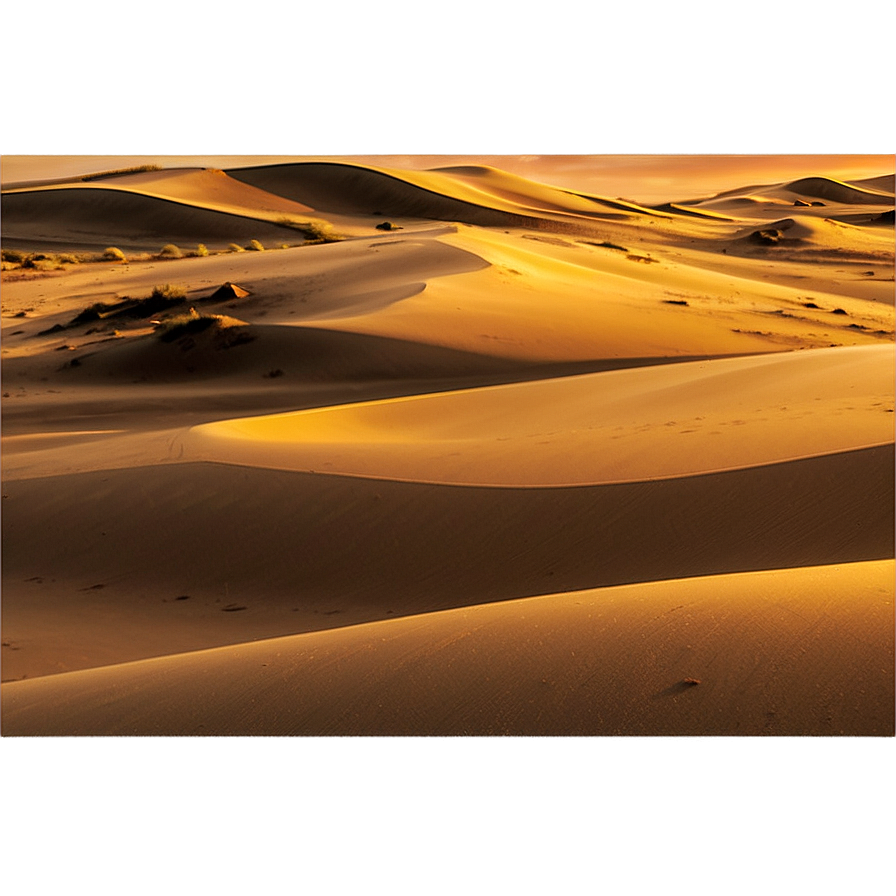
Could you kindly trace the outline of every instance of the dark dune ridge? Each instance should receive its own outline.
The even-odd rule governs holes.
[[[419,186],[387,173],[347,164],[310,162],[227,170],[231,177],[279,196],[306,204],[323,213],[452,221],[483,226],[523,227],[554,230],[575,229],[589,226],[589,217],[611,219],[620,218],[616,210],[631,211],[633,207],[625,203],[603,202],[597,198],[587,197],[595,209],[574,222],[560,220],[566,215],[558,210],[554,218],[550,212],[514,212],[491,206],[495,196],[482,192],[482,205]],[[649,210],[639,209],[642,214],[649,215]]]
[[[140,249],[169,242],[224,244],[253,239],[300,243],[304,238],[293,229],[264,221],[114,189],[78,187],[73,189],[45,190],[5,193],[2,200],[3,242],[6,248],[102,249],[111,245],[126,250]]]
[[[104,616],[96,601],[109,600],[110,620],[126,609],[127,594],[190,594],[201,600],[244,596],[250,607],[281,608],[293,631],[305,630],[292,610],[313,607],[339,610],[342,624],[552,592],[701,575],[890,558],[893,551],[894,449],[890,445],[744,469],[665,480],[566,488],[459,487],[292,472],[209,463],[190,463],[94,472],[6,482],[3,525],[4,627],[9,637],[30,637],[18,624],[34,596],[28,579],[52,577],[64,591],[66,612],[96,613],[96,637],[103,638]],[[67,663],[90,653],[89,645],[69,644]],[[98,595],[81,591],[96,582],[112,584]],[[124,643],[119,660],[137,659]],[[129,557],[125,572],[120,557]]]

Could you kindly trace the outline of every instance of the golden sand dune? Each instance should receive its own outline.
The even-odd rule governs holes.
[[[3,191],[3,419],[3,733],[682,734],[893,734],[894,355],[893,176],[885,170],[857,181],[831,161],[819,177],[756,162],[713,198],[694,188],[694,159],[659,159],[634,166],[670,188],[655,208],[553,185],[545,159],[542,184],[467,160],[428,171],[322,160],[219,171],[196,168],[127,172]],[[22,253],[79,247],[136,249],[128,264],[25,257]],[[344,240],[303,246],[302,221],[333,225]],[[210,245],[207,257],[159,258],[168,242]],[[269,251],[228,251],[254,238]]]
[[[447,394],[401,399],[210,424],[192,430],[187,449],[209,459],[298,470],[321,470],[350,475],[469,484],[524,486],[588,484],[688,475],[774,462],[891,442],[894,436],[892,392],[895,359],[889,345],[666,365]],[[847,415],[851,426],[841,426]]]
[[[859,221],[852,223],[847,215],[845,220],[815,217],[808,215],[794,214],[784,218],[771,220],[758,227],[754,224],[736,233],[735,240],[756,247],[773,248],[786,257],[800,257],[792,254],[796,250],[815,257],[823,255],[834,256],[842,260],[858,259],[883,261],[889,257],[893,242],[891,233],[884,229],[860,225],[875,222],[875,217],[861,216]],[[789,250],[782,254],[781,249]]]
[[[9,245],[62,249],[102,249],[111,245],[127,250],[152,248],[157,250],[169,242],[225,244],[229,242],[253,239],[302,242],[301,236],[293,229],[253,217],[191,205],[137,192],[99,187],[79,187],[3,193],[3,241]]]
[[[14,735],[729,735],[892,735],[894,726],[892,561],[694,579],[552,595],[252,643],[3,685],[4,733]]]
[[[661,213],[628,203],[577,194],[534,182],[486,167],[446,168],[428,171],[401,171],[370,166],[310,162],[298,164],[236,169],[227,172],[233,177],[264,190],[307,204],[320,211],[346,215],[385,216],[447,220],[487,226],[520,226],[539,227],[539,220],[550,220],[557,226],[566,219],[573,219],[583,228],[598,218],[612,219],[631,214],[655,216]]]
[[[4,678],[27,677],[264,637],[556,591],[729,572],[891,558],[893,549],[894,458],[892,445],[732,471],[663,480],[569,488],[494,488],[449,486],[291,472],[209,463],[185,463],[174,438],[158,447],[169,463],[80,473],[59,474],[4,482],[3,638],[18,649],[4,652]]]
[[[772,351],[880,341],[893,331],[892,311],[844,298],[830,272],[819,273],[818,266],[785,270],[779,285],[766,264],[749,263],[736,268],[736,260],[698,248],[670,249],[665,245],[645,247],[640,238],[608,247],[585,241],[462,227],[456,233],[438,237],[440,241],[463,249],[491,263],[479,270],[429,281],[425,291],[373,314],[334,316],[325,325],[349,331],[438,344],[473,352],[538,362],[617,358],[687,357]],[[893,290],[882,282],[845,285],[846,291],[875,290],[888,295]],[[836,307],[849,312],[845,318],[830,315]],[[810,298],[817,308],[805,307]],[[830,292],[818,290],[823,283]]]

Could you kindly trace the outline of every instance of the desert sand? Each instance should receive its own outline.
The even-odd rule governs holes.
[[[382,161],[320,159],[99,173],[4,183],[2,198],[2,733],[7,736],[76,735],[894,735],[894,179],[889,158],[867,157],[868,176],[851,179],[831,162],[807,175],[806,159],[756,158],[730,162],[725,190],[700,190],[692,159],[654,157],[651,170],[673,184],[662,200],[646,199],[620,162],[618,191],[600,195],[552,181],[549,158],[535,180],[463,157],[408,169]]]

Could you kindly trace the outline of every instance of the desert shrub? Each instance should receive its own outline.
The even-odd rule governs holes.
[[[13,270],[19,268],[20,266],[19,264],[4,260],[0,261],[0,271],[4,271]]]
[[[124,253],[116,247],[108,247],[103,251],[102,258],[105,260],[125,262],[127,259]]]
[[[321,222],[309,221],[302,221],[288,216],[284,216],[277,219],[279,225],[288,227],[301,233],[307,242],[334,242],[344,239],[341,235],[334,233],[329,226]]]
[[[67,326],[76,326],[107,318],[119,318],[142,319],[166,310],[184,302],[187,293],[181,287],[165,284],[154,287],[150,296],[140,299],[125,297],[114,303],[97,302],[85,308],[72,319]]]
[[[198,257],[205,257],[209,255],[206,245],[199,243],[196,250],[193,254]]]
[[[16,264],[21,264],[27,258],[27,253],[18,250],[10,249],[2,249],[0,252],[0,260]]]
[[[264,247],[260,241],[254,239],[249,242],[245,248],[250,251],[264,251]]]
[[[165,342],[171,342],[185,336],[191,336],[211,328],[216,330],[216,349],[227,349],[253,341],[255,337],[248,331],[248,327],[244,321],[226,315],[212,314],[199,314],[191,307],[188,313],[174,315],[161,322],[156,331],[159,338]]]
[[[158,337],[165,342],[171,342],[183,336],[195,334],[209,328],[220,321],[220,315],[200,315],[192,309],[189,313],[176,315],[162,322],[157,329]]]
[[[111,303],[97,302],[84,309],[70,321],[69,326],[77,326],[84,323],[93,322],[101,319],[103,315],[116,308],[115,304]]]
[[[179,247],[174,244],[167,244],[161,248],[159,255],[160,258],[182,258],[183,254]]]
[[[375,229],[386,231],[390,231],[396,228],[394,226],[390,221],[385,221],[381,223],[376,225],[375,224]]]
[[[80,258],[74,254],[68,253],[64,253],[57,256],[57,260],[62,264],[76,264],[80,263]]]
[[[161,286],[155,286],[152,291],[150,297],[150,301],[163,301],[168,302],[181,301],[185,298],[186,292],[182,287],[165,284]]]
[[[45,255],[34,255],[26,258],[22,265],[23,268],[32,269],[40,271],[44,271],[57,269],[59,266],[56,260]]]
[[[230,243],[228,247],[229,251],[234,252],[241,252],[245,251],[241,245],[234,243]]]

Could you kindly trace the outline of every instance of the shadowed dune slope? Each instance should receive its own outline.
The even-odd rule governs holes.
[[[457,221],[488,226],[518,226],[531,224],[532,220],[517,208],[491,209],[484,200],[481,204],[419,186],[388,172],[365,167],[331,163],[301,163],[290,165],[261,166],[227,171],[230,176],[266,191],[310,206],[324,212],[372,216],[408,217]]]
[[[123,249],[142,248],[157,248],[169,241],[220,243],[253,239],[301,242],[301,236],[292,229],[263,221],[121,190],[87,187],[75,189],[43,190],[7,193],[2,198],[3,240],[6,246],[52,246],[71,249],[102,248],[113,245]]]
[[[519,365],[503,359],[437,346],[431,346],[389,338],[331,331],[320,327],[261,325],[243,325],[224,329],[213,326],[204,331],[166,342],[154,335],[123,343],[111,342],[79,355],[81,366],[69,372],[68,379],[71,383],[118,380],[126,382],[194,382],[208,377],[236,379],[261,377],[276,369],[283,376],[308,382],[366,381],[462,377],[480,374],[508,374],[519,369]]]
[[[862,189],[883,193],[894,194],[896,191],[896,174],[885,175],[858,180],[851,181],[849,185]]]
[[[346,624],[535,594],[697,575],[893,558],[894,455],[892,445],[760,467],[675,479],[588,487],[529,489],[458,487],[317,475],[204,463],[182,463],[5,482],[3,525],[3,637],[26,645],[12,656],[5,677],[92,666],[100,644],[105,663],[169,653],[177,618],[161,598],[191,594],[190,606],[221,618],[220,607],[233,600],[246,607],[232,634],[199,630],[182,649],[196,649],[245,639],[238,634],[267,612],[270,635],[302,631],[328,623]],[[119,635],[143,601],[153,612],[128,639]],[[47,657],[40,656],[49,621],[64,633]],[[86,633],[66,632],[67,621],[91,621]],[[333,617],[314,616],[315,611],[340,613]]]
[[[2,685],[4,735],[831,735],[893,736],[893,562],[881,562],[714,577],[545,596],[271,640]]]
[[[787,183],[781,189],[803,196],[829,200],[833,202],[853,205],[858,204],[864,204],[877,205],[892,202],[894,197],[892,190],[887,191],[872,189],[861,188],[829,178],[817,177],[809,177]]]
[[[237,214],[248,214],[253,217],[265,213],[291,215],[309,213],[311,208],[258,189],[228,176],[225,172],[215,169],[186,169],[185,168],[123,174],[98,179],[93,182],[146,195]]]
[[[404,217],[455,221],[485,226],[558,227],[561,219],[573,217],[584,226],[590,218],[619,217],[618,210],[647,215],[653,212],[630,204],[611,202],[603,203],[599,198],[581,196],[491,169],[463,169],[455,175],[452,169],[425,171],[397,171],[335,163],[310,162],[289,165],[263,166],[229,170],[228,175],[264,190],[311,206],[320,211],[341,214]]]

